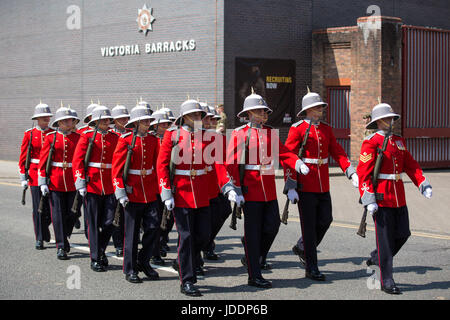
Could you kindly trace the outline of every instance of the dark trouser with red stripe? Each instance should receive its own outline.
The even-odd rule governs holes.
[[[244,217],[244,240],[245,252],[248,265],[248,275],[250,279],[262,278],[260,257],[266,257],[275,238],[278,232],[280,224],[279,208],[277,200],[263,202],[249,201],[245,202],[243,207]]]
[[[156,236],[154,248],[152,253],[152,257],[160,257],[161,241],[161,239],[163,231],[159,226],[156,231],[157,235]],[[160,195],[157,195],[156,207],[158,215],[158,219],[161,221],[163,213],[164,207],[164,205],[161,200]]]
[[[114,226],[113,227],[112,237],[114,246],[117,249],[123,249],[124,245],[124,211],[122,206],[121,205],[119,211],[120,209],[119,225],[118,227]]]
[[[214,240],[221,229],[226,220],[232,211],[230,201],[223,196],[223,194],[219,193],[218,197],[210,200],[211,216],[211,233],[210,240],[206,247],[205,251],[212,251],[215,247]]]
[[[373,263],[380,266],[381,278],[382,285],[386,287],[390,287],[395,284],[393,278],[393,258],[405,243],[410,235],[408,211],[407,206],[397,208],[379,207],[373,218],[375,225],[377,249],[371,253],[371,259]]]
[[[113,229],[112,223],[114,216],[116,204],[116,200],[114,194],[106,195],[100,195],[88,192],[86,195],[86,208],[88,228],[88,238],[90,250],[90,256],[92,261],[100,261],[101,257],[104,253],[111,237]]]
[[[51,214],[55,237],[56,245],[57,249],[62,248],[67,251],[69,248],[69,243],[67,239],[72,232],[75,220],[74,221],[74,216],[71,211],[76,192],[68,192],[50,191],[49,197],[50,201],[51,210]]]
[[[187,282],[196,283],[195,269],[198,265],[198,257],[201,251],[205,249],[210,239],[211,227],[211,215],[209,206],[195,209],[193,208],[184,208],[174,207],[174,214],[175,222],[178,234],[178,260],[180,279],[183,284]]]
[[[50,242],[50,235],[49,226],[51,223],[50,211],[50,207],[48,198],[44,198],[44,208],[42,214],[39,214],[38,211],[40,200],[42,196],[40,189],[40,187],[36,186],[30,186],[30,190],[32,199],[33,210],[32,214],[33,218],[34,229],[36,241],[43,241]]]
[[[144,263],[148,263],[150,259],[154,246],[157,234],[156,230],[160,225],[160,218],[159,220],[156,205],[156,201],[149,203],[141,203],[129,202],[124,210],[124,225],[125,231],[123,269],[124,274],[128,274],[137,273],[137,261]],[[142,247],[138,254],[138,245],[141,222],[144,233],[142,237]]]
[[[306,262],[306,272],[318,271],[317,248],[327,231],[332,222],[332,207],[330,193],[328,192],[323,193],[299,192],[299,201],[298,206],[300,217],[302,235],[296,244],[300,247],[299,248],[304,250]]]

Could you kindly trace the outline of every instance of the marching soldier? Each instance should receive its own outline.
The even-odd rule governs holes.
[[[231,206],[229,201],[225,198],[221,192],[218,181],[217,174],[213,166],[208,166],[208,175],[210,187],[209,188],[210,193],[211,223],[211,233],[210,240],[203,252],[203,258],[209,260],[218,260],[218,255],[214,252],[215,246],[214,240],[228,217],[231,213]],[[208,139],[212,139],[213,142],[220,139],[221,141],[219,145],[223,146],[223,154],[224,158],[223,161],[225,161],[226,149],[226,136],[216,132],[217,121],[220,117],[214,108],[205,104],[200,103],[207,114],[203,119],[203,126],[207,133]]]
[[[174,222],[173,214],[171,215],[165,230],[158,228],[158,233],[152,255],[151,261],[153,264],[162,266],[166,264],[162,257],[167,255],[167,249],[163,247],[163,244],[167,245],[166,237],[168,237],[168,232],[172,229]],[[152,132],[158,139],[159,144],[161,145],[166,130],[171,126],[172,122],[169,117],[169,114],[161,109],[152,114],[153,120],[150,125]],[[157,202],[158,216],[161,221],[164,209],[164,205],[159,194],[157,194]],[[157,180],[154,181],[157,183]]]
[[[302,235],[292,250],[300,259],[301,264],[305,266],[307,278],[318,281],[325,281],[325,276],[318,270],[317,253],[317,247],[322,240],[332,221],[332,207],[329,189],[329,180],[328,157],[331,155],[345,173],[348,179],[352,180],[353,186],[357,187],[358,178],[344,150],[337,142],[331,126],[321,121],[323,111],[327,104],[321,100],[319,94],[308,91],[302,100],[302,109],[296,116],[305,116],[304,120],[299,121],[291,126],[285,146],[298,155],[303,141],[307,139],[300,156],[306,165],[302,170],[303,176],[285,169],[286,187],[289,200],[294,203],[298,200],[298,208],[300,216]]]
[[[37,212],[41,198],[41,193],[38,186],[38,169],[40,153],[46,134],[54,130],[49,128],[49,124],[52,114],[48,105],[41,102],[35,108],[32,120],[37,120],[37,126],[25,131],[22,142],[19,160],[19,171],[22,187],[26,190],[29,186],[31,191],[33,210],[32,215],[36,242],[35,247],[38,251],[44,249],[44,241],[50,242],[50,235],[49,226],[51,222],[50,213],[50,209],[48,199],[44,202],[44,209],[41,215]],[[27,167],[27,157],[29,158]]]
[[[201,120],[206,114],[196,100],[187,100],[181,105],[180,114],[175,123],[178,127],[169,128],[165,133],[158,158],[157,169],[161,198],[168,210],[173,212],[178,233],[178,253],[177,262],[181,285],[180,292],[189,296],[201,296],[201,293],[194,284],[197,282],[196,271],[199,267],[198,257],[209,241],[211,229],[208,186],[207,166],[211,165],[215,166],[220,184],[224,193],[240,203],[243,199],[239,198],[224,165],[204,156],[204,150],[211,143],[204,139],[205,132],[201,128]]]
[[[149,263],[160,223],[158,218],[156,198],[158,190],[156,183],[156,163],[159,147],[159,143],[156,137],[148,133],[152,118],[150,110],[145,106],[138,105],[131,110],[130,119],[125,128],[135,127],[133,133],[126,133],[120,137],[113,157],[112,170],[113,182],[116,198],[124,208],[124,254],[123,270],[126,280],[132,283],[141,283],[142,279],[138,275],[139,271],[143,271],[150,280],[157,280],[159,276]],[[141,249],[138,253],[138,245],[141,222],[144,231]],[[124,174],[127,178],[125,182],[123,178]]]
[[[76,189],[86,201],[86,212],[88,224],[88,231],[91,262],[91,268],[93,271],[100,272],[106,271],[108,263],[105,252],[107,246],[113,230],[112,223],[116,206],[116,200],[114,196],[114,191],[111,174],[113,154],[119,138],[115,133],[109,131],[109,125],[112,118],[110,111],[104,106],[98,106],[93,110],[92,117],[88,125],[98,128],[84,131],[76,148],[73,159],[73,169]],[[89,150],[89,162],[85,164],[87,151]]]
[[[405,194],[402,176],[406,173],[422,194],[429,199],[432,195],[432,187],[424,175],[419,165],[406,148],[406,140],[398,135],[391,135],[392,123],[400,118],[400,115],[394,113],[390,105],[382,102],[373,108],[371,115],[372,120],[367,124],[366,129],[378,129],[377,132],[365,138],[362,145],[357,172],[359,179],[359,189],[362,204],[367,208],[367,212],[373,216],[375,227],[377,248],[371,253],[371,257],[367,261],[367,266],[379,265],[381,275],[381,289],[385,292],[391,294],[401,294],[393,279],[393,258],[405,243],[410,235],[408,211],[406,204]],[[376,160],[382,155],[383,157],[377,177],[373,177]],[[376,182],[377,187],[373,188]]]
[[[124,127],[128,123],[129,117],[129,113],[126,107],[122,105],[116,105],[111,111],[111,115],[113,118],[114,126],[109,130],[119,136],[131,132],[131,130]],[[115,248],[116,254],[119,258],[123,256],[123,244],[124,238],[123,207],[119,207],[121,211],[119,225],[118,227],[113,226],[113,232],[112,236],[113,242]]]
[[[72,132],[73,123],[76,119],[69,108],[61,107],[56,111],[54,120],[51,126],[57,128],[57,131],[50,133],[46,135],[40,155],[38,175],[38,181],[43,197],[49,195],[52,219],[57,249],[57,258],[61,260],[68,260],[67,252],[70,252],[70,245],[67,238],[71,233],[75,222],[71,213],[71,209],[76,193],[72,170],[72,162],[74,151],[79,139],[80,134]],[[48,160],[50,172],[47,172],[46,166]]]
[[[83,117],[83,122],[87,124],[83,126],[79,128],[78,127],[77,133],[81,134],[88,130],[92,129],[88,124],[91,119],[93,110],[100,105],[92,102],[94,101],[91,100],[91,104],[86,108],[86,114],[84,118]],[[84,233],[87,240],[88,238],[88,225],[86,211],[85,203],[83,200],[82,204],[84,215],[84,219],[83,217],[84,223]],[[79,228],[79,220],[78,218],[74,226]]]
[[[263,288],[269,288],[273,285],[261,276],[261,262],[267,255],[278,232],[280,221],[276,191],[274,161],[277,154],[282,166],[294,171],[300,171],[303,162],[280,142],[275,130],[265,124],[271,111],[262,97],[252,92],[244,101],[243,110],[236,115],[241,118],[245,117],[249,119],[248,123],[233,130],[227,150],[227,169],[238,187],[241,187],[245,200],[243,208],[244,218],[244,244],[248,274],[248,285]],[[245,152],[245,159],[240,160],[243,151]]]

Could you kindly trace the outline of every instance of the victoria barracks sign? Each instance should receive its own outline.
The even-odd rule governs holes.
[[[139,55],[142,53],[150,54],[167,52],[171,52],[194,51],[196,48],[196,41],[192,38],[187,40],[175,40],[158,42],[146,43],[142,45],[138,44],[115,45],[100,47],[101,55],[104,57],[124,56],[131,55]],[[138,31],[142,33],[146,36],[149,31],[153,31],[153,24],[156,19],[153,15],[153,8],[147,8],[147,4],[144,4],[143,8],[138,10],[138,15],[136,21],[138,25]]]

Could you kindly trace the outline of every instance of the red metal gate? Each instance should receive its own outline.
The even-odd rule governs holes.
[[[450,167],[450,75],[450,31],[410,26],[403,26],[403,36],[402,87],[402,133],[407,142],[407,148],[423,167]]]
[[[341,86],[337,87],[327,87],[327,97],[328,101],[327,115],[328,121],[333,128],[334,133],[338,143],[342,146],[349,157],[350,157],[350,87],[346,86]],[[330,157],[330,166],[337,166],[336,162]]]

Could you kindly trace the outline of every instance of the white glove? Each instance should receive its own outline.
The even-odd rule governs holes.
[[[49,193],[49,189],[47,185],[45,183],[44,185],[40,185],[42,186],[40,187],[42,195],[45,196]]]
[[[26,189],[28,186],[28,181],[24,180],[26,181],[21,181],[21,185],[23,189]]]
[[[429,187],[427,188],[423,191],[423,195],[428,199],[430,199],[432,196],[432,189],[433,188]]]
[[[167,208],[167,210],[172,211],[174,208],[175,206],[174,199],[173,197],[169,199],[164,201],[164,203]]]
[[[228,200],[232,202],[236,202],[237,204],[237,199],[238,195],[237,194],[234,190],[230,190],[228,193]]]
[[[85,196],[87,192],[87,188],[83,187],[84,188],[81,188],[78,190],[81,196],[84,197],[85,197]]]
[[[295,189],[289,189],[287,195],[287,196],[289,200],[293,204],[297,202],[298,200],[299,202],[299,196]]]
[[[368,214],[369,212],[372,216],[378,209],[378,205],[376,203],[372,203],[368,205],[367,204],[367,208]]]
[[[307,165],[306,164],[302,164],[300,167],[300,170],[303,175],[307,175],[309,172],[310,171]]]
[[[128,197],[126,196],[122,196],[124,197],[119,198],[119,201],[121,205],[125,208],[126,206],[129,201]]]
[[[236,200],[237,207],[242,207],[242,206],[245,202],[245,198],[243,196],[237,195]]]
[[[359,179],[357,174],[355,173],[354,172],[351,176],[352,183],[355,188],[358,188],[359,184]]]

